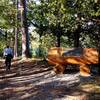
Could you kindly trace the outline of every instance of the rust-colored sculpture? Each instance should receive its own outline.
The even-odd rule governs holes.
[[[59,74],[64,73],[64,71],[66,67],[66,65],[71,64],[75,64],[80,66],[80,73],[85,75],[89,75],[90,74],[90,70],[88,66],[90,64],[97,64],[98,62],[98,53],[96,49],[94,48],[64,48],[54,47],[50,49],[49,48],[48,55],[48,62],[54,65],[55,65],[54,68],[55,73]]]

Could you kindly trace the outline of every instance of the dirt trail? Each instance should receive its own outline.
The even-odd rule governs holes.
[[[88,77],[90,78],[84,78],[80,76],[79,72],[73,73],[73,72],[69,74],[69,73],[62,75],[55,75],[52,70],[52,68],[46,61],[42,61],[38,60],[39,61],[31,60],[27,60],[21,61],[23,60],[17,60],[19,61],[14,61],[12,64],[11,71],[9,72],[5,72],[4,66],[1,60],[0,65],[0,100],[100,100],[100,95],[99,97],[100,91],[100,82],[99,78],[94,78]]]

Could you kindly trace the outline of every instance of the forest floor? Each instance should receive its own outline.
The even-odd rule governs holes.
[[[6,72],[5,69],[4,65],[4,61],[0,61],[0,100],[100,100],[100,80],[99,76],[93,76],[85,77],[81,76],[79,72],[69,71],[68,73],[61,75],[55,75],[57,74],[53,73],[52,66],[49,65],[48,62],[40,60],[29,59],[25,60],[16,60],[12,62],[11,72]]]

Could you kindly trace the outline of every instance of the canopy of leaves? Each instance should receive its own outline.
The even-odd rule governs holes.
[[[11,28],[17,25],[15,24],[16,22],[16,8],[12,1],[13,0],[1,0],[0,3],[0,28],[10,29]]]

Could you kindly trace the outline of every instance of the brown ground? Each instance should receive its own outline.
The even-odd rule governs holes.
[[[100,100],[100,80],[99,76],[93,77],[81,77],[79,73],[80,72],[74,73],[73,72],[69,74],[69,73],[62,75],[56,75],[53,73],[52,72],[52,67],[45,61],[30,59],[26,59],[28,60],[16,60],[12,62],[11,72],[6,72],[4,66],[3,61],[0,61],[0,100]]]

